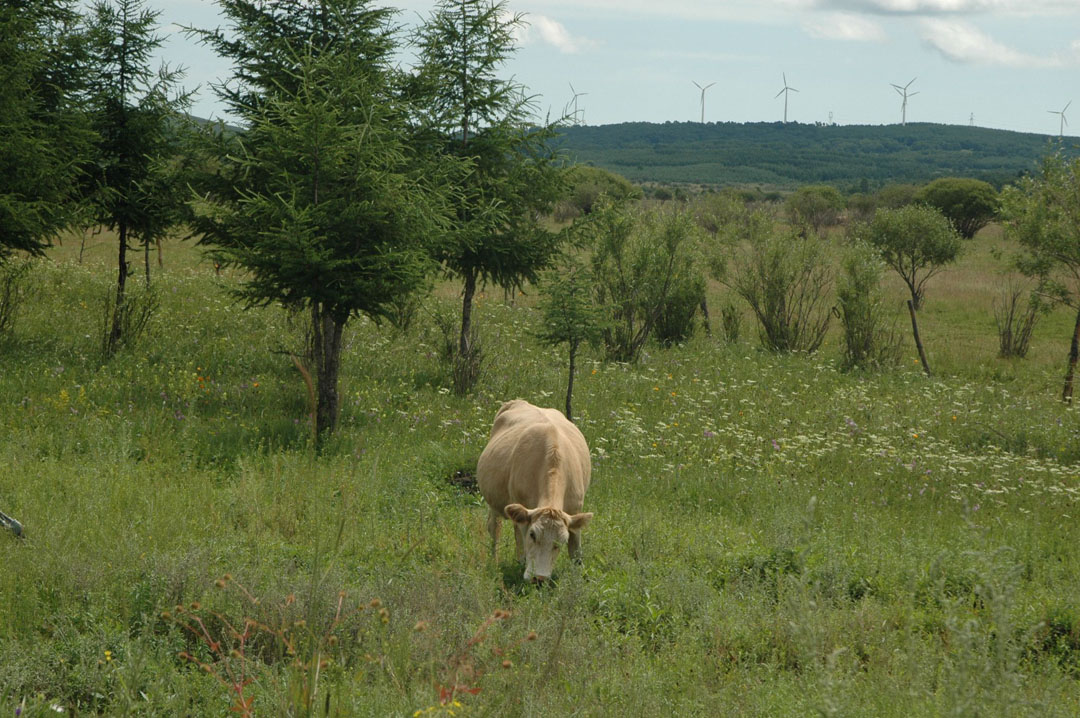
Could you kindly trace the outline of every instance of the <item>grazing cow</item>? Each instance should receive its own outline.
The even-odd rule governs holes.
[[[580,513],[590,478],[591,464],[588,447],[580,431],[557,410],[537,407],[521,399],[505,402],[496,414],[489,441],[477,463],[477,484],[489,507],[487,526],[492,539],[492,555],[494,559],[503,518],[513,520],[518,560],[525,559],[525,580],[540,583],[550,577],[560,545],[568,544],[571,559],[580,560],[581,552],[580,532],[592,518],[593,513]]]

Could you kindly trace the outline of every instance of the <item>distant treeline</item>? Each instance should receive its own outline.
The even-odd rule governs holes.
[[[810,183],[827,183],[844,190],[865,192],[888,183],[924,183],[942,176],[977,178],[999,187],[1036,168],[1041,157],[1060,145],[1057,137],[975,127],[919,123],[905,125],[853,126],[789,123],[716,123],[672,122],[661,124],[639,122],[610,125],[568,127],[561,132],[562,148],[571,159],[616,172],[635,182],[690,183],[714,185],[756,185],[775,188],[791,188]],[[1075,154],[1080,152],[1075,140],[1065,139],[1065,149]]]

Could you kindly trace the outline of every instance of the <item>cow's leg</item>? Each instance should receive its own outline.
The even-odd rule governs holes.
[[[582,559],[581,552],[581,532],[569,531],[568,546],[569,557],[576,562],[580,563]]]
[[[491,547],[491,556],[494,561],[497,557],[497,544],[500,537],[503,517],[492,508],[489,508],[489,514],[487,522],[487,528],[492,540]]]

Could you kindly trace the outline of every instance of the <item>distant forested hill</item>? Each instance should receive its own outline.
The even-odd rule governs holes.
[[[854,126],[766,123],[640,123],[570,127],[563,130],[561,148],[574,160],[614,171],[635,182],[700,183],[718,185],[755,185],[784,188],[813,183],[828,183],[844,189],[866,187],[875,188],[887,183],[923,183],[941,176],[973,177],[1001,185],[1036,167],[1041,157],[1059,141],[1048,136],[974,127],[920,123],[906,125]],[[1068,151],[1077,153],[1076,139],[1065,138]]]

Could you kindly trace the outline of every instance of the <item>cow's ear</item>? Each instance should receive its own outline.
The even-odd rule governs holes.
[[[574,515],[569,518],[568,526],[568,530],[577,532],[585,528],[593,517],[593,513],[590,512],[586,513],[581,513]]]
[[[529,524],[529,511],[521,504],[514,503],[506,506],[504,512],[507,518],[519,524]]]

